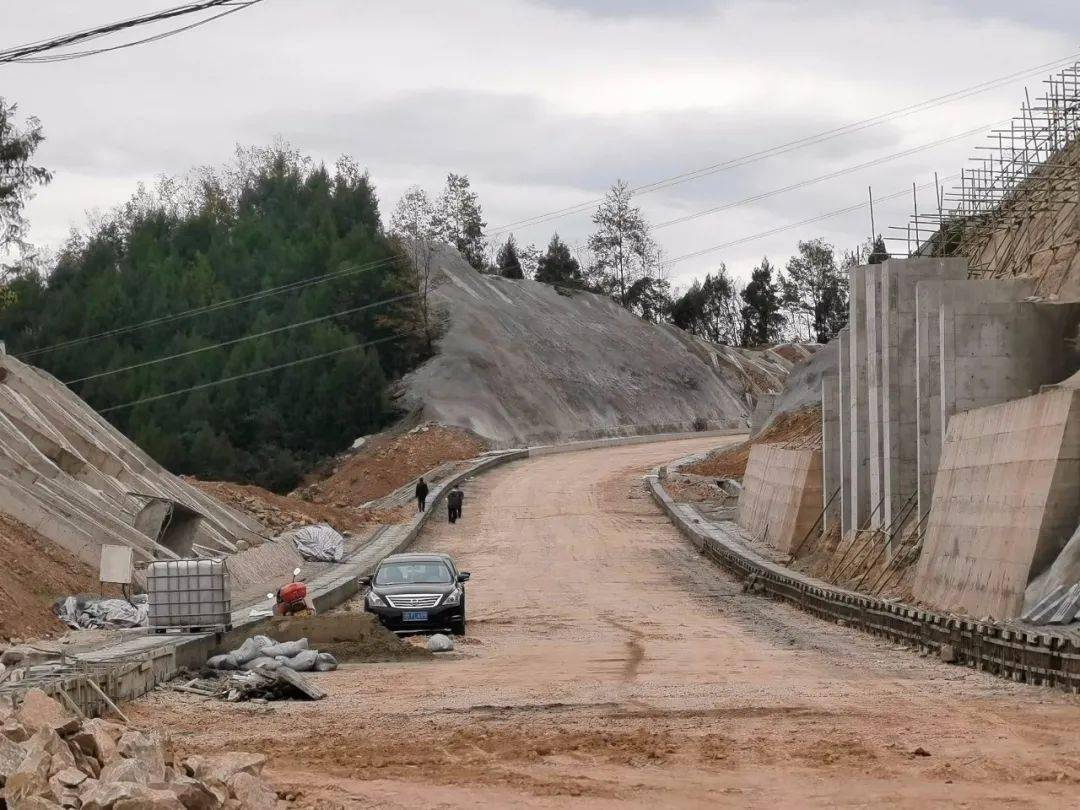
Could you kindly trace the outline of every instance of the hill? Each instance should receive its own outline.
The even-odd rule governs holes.
[[[438,343],[436,356],[404,377],[398,401],[420,419],[468,429],[499,444],[532,443],[606,435],[713,426],[744,427],[760,393],[780,390],[792,364],[782,351],[737,349],[708,343],[670,326],[648,323],[602,295],[479,273],[450,248],[443,248],[436,254],[437,282],[431,299],[446,321],[446,331]]]

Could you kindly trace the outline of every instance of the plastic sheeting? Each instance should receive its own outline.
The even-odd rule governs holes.
[[[300,555],[306,560],[340,563],[344,557],[345,545],[345,538],[328,524],[317,524],[293,530],[290,534]]]
[[[146,595],[136,595],[130,601],[122,599],[106,599],[78,596],[71,596],[59,599],[53,605],[53,613],[72,629],[117,629],[148,626],[149,605]]]

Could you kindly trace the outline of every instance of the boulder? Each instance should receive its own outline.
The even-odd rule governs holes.
[[[260,775],[267,759],[265,755],[242,752],[229,752],[215,755],[194,755],[185,760],[184,765],[189,775],[200,780],[214,780],[228,785],[233,776],[242,772],[256,776]]]
[[[233,776],[229,783],[230,792],[240,804],[240,810],[262,810],[275,807],[277,802],[276,793],[267,786],[261,778],[244,772],[240,772]]]
[[[443,652],[452,651],[454,647],[452,639],[444,634],[434,634],[428,640],[426,646],[427,650],[431,652]]]
[[[20,807],[20,802],[36,796],[53,799],[48,782],[51,758],[45,751],[38,749],[28,752],[21,764],[6,780],[3,795],[8,807],[15,808]]]
[[[124,730],[124,728],[100,719],[91,719],[83,723],[81,730],[72,736],[71,740],[86,754],[94,757],[103,765],[108,763],[118,755],[117,744]]]
[[[81,787],[88,779],[87,775],[76,769],[63,769],[49,779],[49,785],[53,795],[62,807],[79,807],[81,803],[80,795]]]
[[[0,728],[0,734],[9,740],[16,743],[26,742],[30,738],[31,734],[23,725],[13,718],[8,718]]]
[[[78,770],[95,779],[99,777],[102,766],[96,758],[83,752],[78,746],[73,744],[69,740],[69,746],[75,759],[76,767]]]
[[[8,777],[17,771],[28,753],[23,747],[3,736],[0,736],[0,787],[4,786]]]
[[[39,751],[46,753],[50,758],[50,769],[49,776],[53,775],[66,768],[76,768],[76,762],[68,744],[54,731],[50,728],[40,728],[23,746],[29,755]]]
[[[167,788],[173,791],[186,810],[218,810],[222,807],[224,800],[214,793],[212,789],[199,781],[190,777],[180,776],[168,784]],[[150,787],[157,788],[162,787],[156,784]]]
[[[139,731],[132,730],[123,734],[118,744],[118,752],[123,757],[138,762],[144,770],[146,777],[145,782],[165,782],[165,768],[164,745],[162,741],[150,735]]]
[[[23,700],[15,715],[15,719],[26,728],[33,732],[37,731],[43,728],[56,729],[68,728],[73,716],[59,703],[47,695],[41,689],[30,689],[24,696]]]
[[[103,767],[100,774],[99,780],[104,783],[121,782],[144,784],[150,781],[142,763],[137,760],[118,757]]]
[[[172,789],[151,789],[145,785],[126,782],[115,782],[107,783],[101,782],[82,796],[82,810],[186,810]]]

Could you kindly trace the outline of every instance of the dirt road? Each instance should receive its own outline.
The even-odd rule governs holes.
[[[639,479],[650,466],[709,446],[701,439],[537,458],[498,469],[468,485],[463,521],[451,527],[441,514],[422,537],[421,548],[450,552],[473,576],[468,588],[469,635],[453,654],[424,661],[348,666],[319,678],[331,697],[317,704],[219,705],[179,695],[151,696],[132,709],[140,721],[167,724],[183,748],[260,750],[271,754],[271,775],[283,793],[299,793],[297,805],[316,807],[780,807],[1075,806],[1080,797],[1080,702],[1073,696],[1015,684],[942,664],[752,595],[690,549],[647,497]]]

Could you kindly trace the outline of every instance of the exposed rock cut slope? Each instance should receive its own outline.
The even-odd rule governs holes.
[[[437,284],[432,299],[448,316],[448,330],[439,343],[438,355],[404,379],[404,405],[428,420],[462,427],[500,443],[531,443],[625,433],[692,428],[706,421],[712,426],[744,426],[759,393],[780,390],[792,362],[775,350],[751,351],[713,345],[671,327],[647,323],[599,294],[562,291],[540,282],[509,280],[476,272],[455,252],[447,248],[436,254]]]

